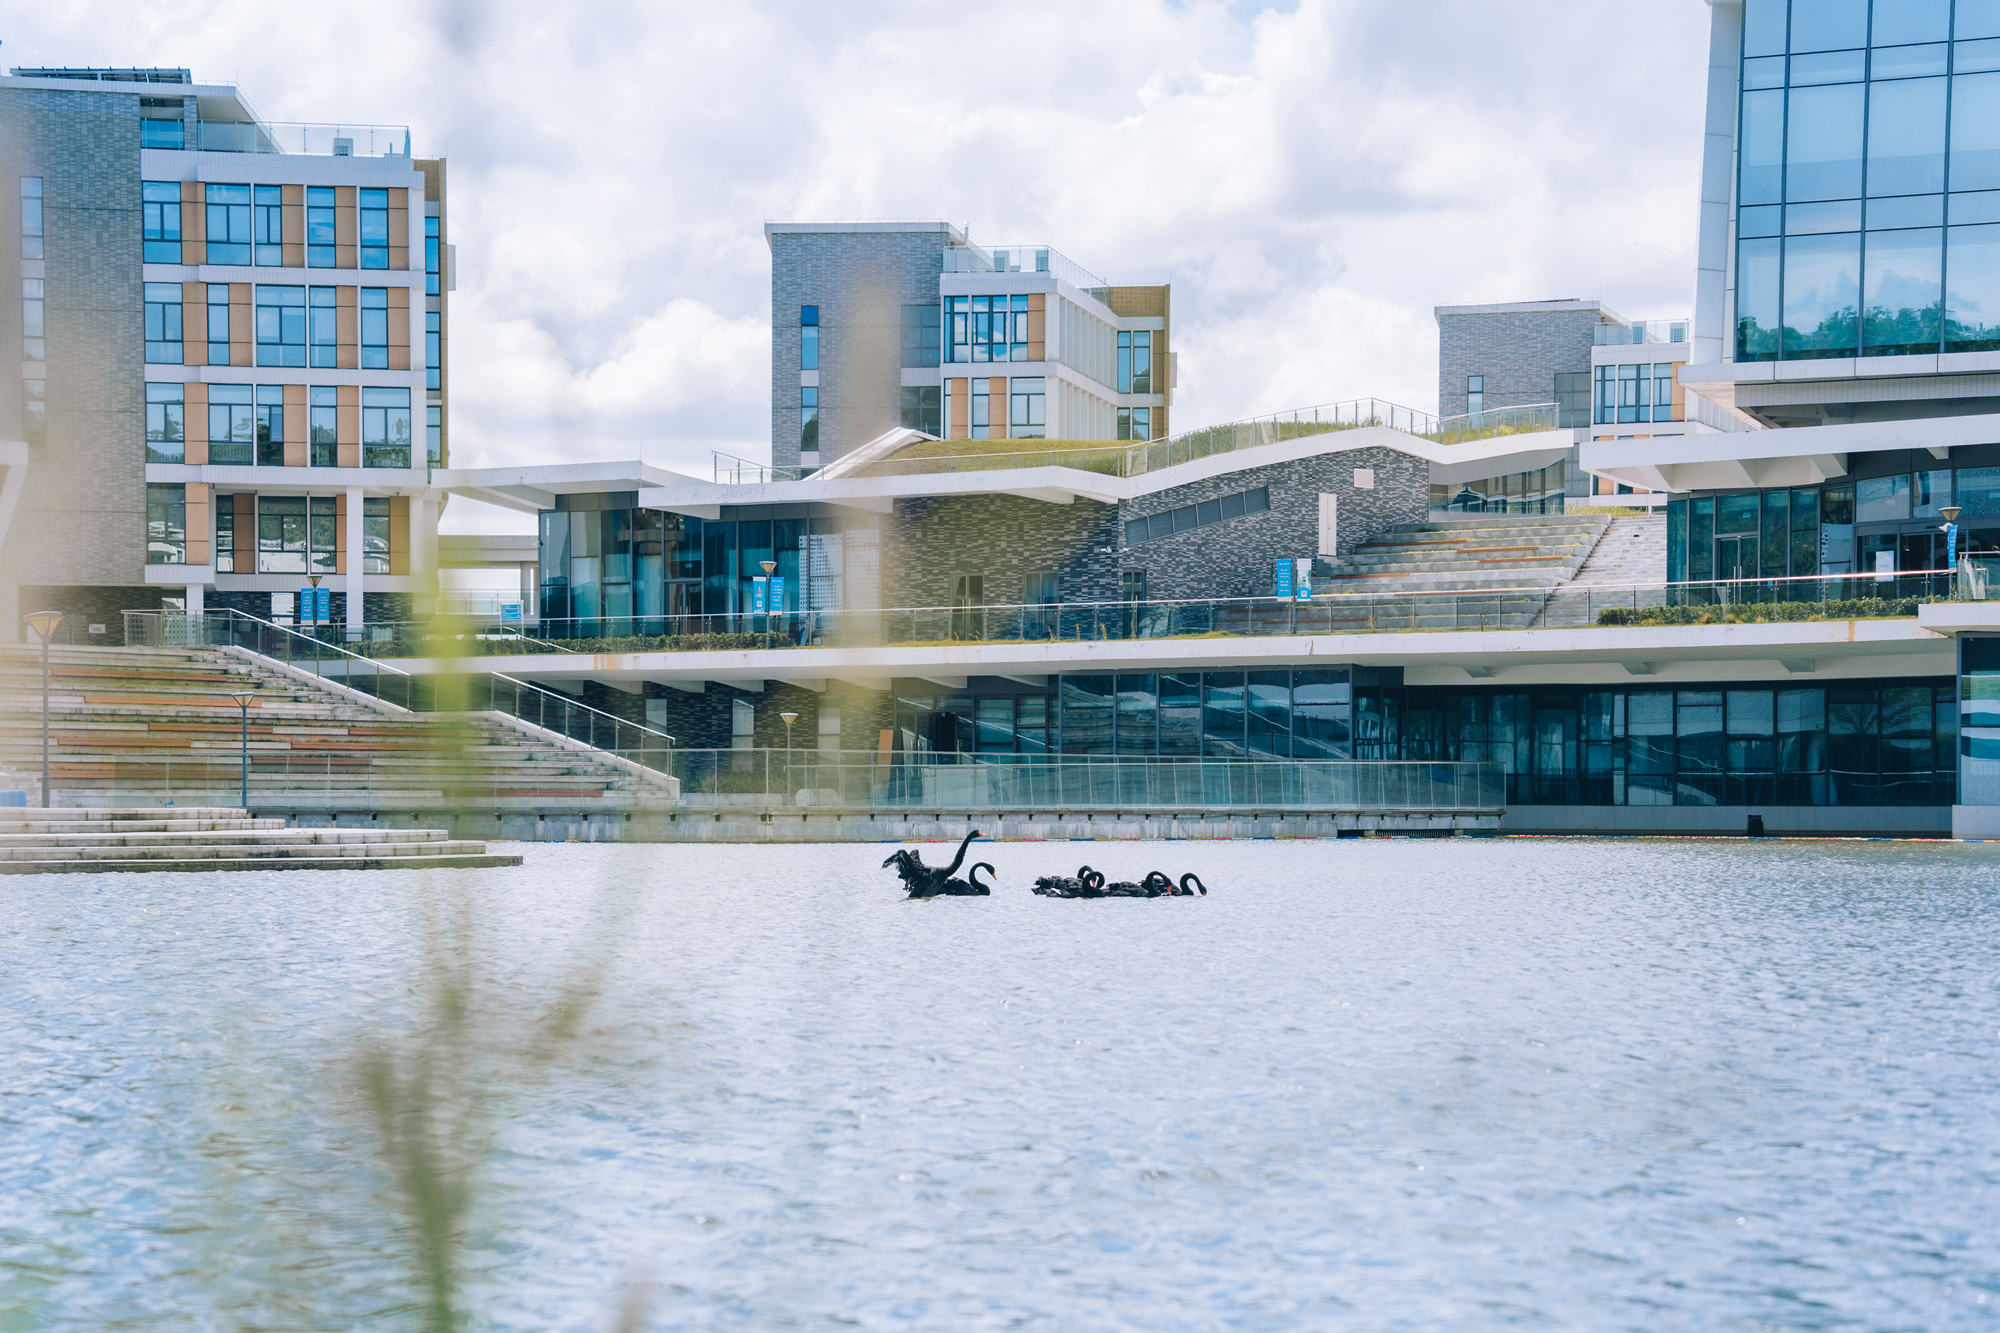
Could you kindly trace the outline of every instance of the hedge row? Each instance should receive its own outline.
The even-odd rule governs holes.
[[[1599,613],[1596,623],[1601,626],[1649,626],[1824,621],[1915,616],[1923,599],[1913,597],[1849,599],[1819,602],[1785,602],[1663,606],[1607,609]]]

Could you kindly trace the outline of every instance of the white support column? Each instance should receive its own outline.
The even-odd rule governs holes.
[[[364,541],[363,531],[364,491],[359,487],[349,487],[346,493],[346,503],[344,544],[346,569],[344,574],[345,622],[346,636],[351,643],[362,637],[364,597],[363,587]]]
[[[185,596],[184,603],[186,612],[191,615],[201,615],[205,608],[204,603],[205,585],[198,583],[189,583],[185,588]]]
[[[537,579],[538,565],[524,563],[519,566],[520,596],[524,620],[536,617],[537,597]]]
[[[434,609],[439,589],[437,546],[440,513],[438,502],[427,495],[411,496],[409,504],[410,542],[409,570],[415,592],[415,603],[425,614]]]

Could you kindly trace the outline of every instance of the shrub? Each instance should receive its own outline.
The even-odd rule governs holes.
[[[1923,599],[1910,597],[1849,599],[1819,602],[1786,602],[1689,605],[1668,605],[1638,608],[1610,608],[1599,612],[1596,623],[1601,626],[1653,626],[1828,621],[1874,618],[1914,617]]]

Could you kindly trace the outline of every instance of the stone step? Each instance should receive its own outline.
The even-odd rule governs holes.
[[[216,843],[181,846],[141,846],[101,845],[0,848],[0,864],[27,862],[31,863],[121,861],[190,862],[202,860],[258,860],[397,861],[419,856],[452,855],[476,855],[485,852],[485,843],[441,838],[409,843],[348,844],[334,843]]]
[[[524,858],[518,854],[482,852],[476,853],[357,858],[325,857],[269,858],[257,857],[172,860],[147,859],[0,861],[0,875],[48,873],[157,872],[198,872],[276,870],[481,869],[520,866]]]
[[[365,827],[333,827],[293,828],[273,820],[277,828],[233,828],[205,830],[145,831],[114,824],[109,829],[54,833],[20,832],[0,833],[0,850],[40,847],[127,846],[136,847],[188,847],[217,844],[240,845],[349,844],[423,843],[447,836],[446,830],[411,828]]]

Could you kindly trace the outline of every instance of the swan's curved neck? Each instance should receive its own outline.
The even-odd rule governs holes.
[[[941,873],[945,876],[954,875],[965,859],[969,845],[975,835],[974,833],[968,833],[962,841],[953,860]]]

